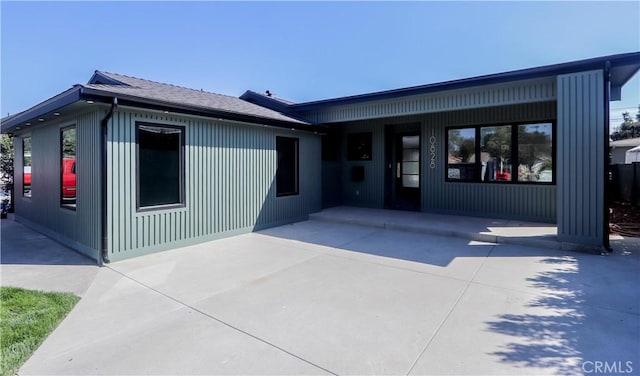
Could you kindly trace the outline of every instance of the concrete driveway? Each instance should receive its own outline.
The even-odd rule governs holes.
[[[119,262],[102,268],[78,305],[21,369],[20,374],[449,374],[589,374],[605,363],[622,371],[640,372],[640,259],[638,248],[603,256],[489,243],[311,220],[300,223]]]
[[[0,286],[11,286],[44,291],[69,292],[82,297],[93,281],[99,269],[96,262],[39,233],[29,229],[13,220],[13,215],[10,214],[10,218],[1,220]]]

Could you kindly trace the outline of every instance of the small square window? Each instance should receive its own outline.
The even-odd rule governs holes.
[[[355,161],[372,160],[372,132],[367,132],[365,133],[353,133],[347,135],[347,156],[349,161]]]
[[[447,179],[457,181],[475,181],[477,176],[476,165],[476,137],[475,128],[461,128],[459,129],[449,129],[447,135],[447,149],[448,153],[447,166]]]

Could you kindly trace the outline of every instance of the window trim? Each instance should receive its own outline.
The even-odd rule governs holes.
[[[276,149],[275,147],[276,155],[276,168],[275,179],[276,197],[296,196],[300,194],[300,157],[300,139],[296,137],[276,136]],[[295,190],[292,192],[278,192],[277,180],[278,166],[277,154],[278,152],[277,143],[278,145],[278,139],[286,139],[293,140],[295,145]]]
[[[556,136],[557,130],[557,121],[554,119],[542,119],[544,120],[526,121],[515,121],[500,123],[492,123],[469,125],[458,125],[445,127],[445,136],[444,153],[445,163],[444,174],[445,182],[456,183],[504,184],[513,185],[556,185],[557,147],[557,140]],[[549,182],[519,181],[517,173],[513,174],[514,167],[517,171],[519,164],[519,158],[518,127],[522,125],[542,124],[545,123],[551,124],[552,148],[552,180]],[[511,147],[512,177],[512,181],[482,181],[479,172],[481,170],[481,128],[496,127],[511,126]],[[475,149],[476,159],[474,163],[477,174],[474,180],[462,180],[450,179],[448,176],[448,169],[449,165],[448,158],[448,154],[449,130],[462,129],[467,129],[469,128],[474,129],[475,133]]]
[[[138,213],[173,209],[186,207],[186,166],[185,149],[186,127],[177,125],[136,121],[135,124],[135,151],[136,197],[136,211]],[[180,202],[168,204],[148,206],[140,206],[140,156],[139,131],[141,126],[164,128],[172,128],[180,131],[180,166],[181,170],[179,175],[180,177]]]
[[[76,174],[76,180],[77,178],[77,143],[78,137],[77,132],[77,128],[76,124],[72,124],[59,128],[59,141],[60,153],[59,151],[60,172],[59,176],[60,180],[59,189],[60,187],[59,203],[60,207],[67,210],[76,211],[77,209],[77,179],[76,182],[76,202],[73,206],[64,203],[63,194],[63,189],[64,179],[63,175],[64,169],[63,162],[64,158],[63,151],[63,137],[64,131],[71,129],[75,129],[75,136],[76,168],[75,166]]]

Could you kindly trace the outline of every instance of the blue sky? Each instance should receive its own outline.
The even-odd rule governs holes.
[[[299,102],[391,89],[640,50],[640,2],[347,2],[46,2],[42,3],[1,1],[1,116],[21,111],[79,83],[85,83],[96,69],[237,96],[250,89],[261,92],[268,89],[280,97]],[[637,75],[623,90],[623,101],[611,103],[612,109],[627,109],[634,115],[640,100],[640,80]],[[621,119],[620,111],[611,111],[616,125]]]

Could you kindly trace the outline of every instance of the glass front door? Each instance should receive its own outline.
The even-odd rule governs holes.
[[[392,202],[392,208],[403,210],[420,210],[420,188],[421,184],[420,167],[420,137],[419,133],[404,133],[395,135],[394,150],[395,148],[394,163],[394,190]]]

